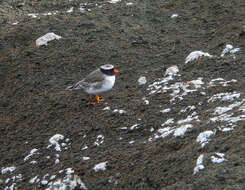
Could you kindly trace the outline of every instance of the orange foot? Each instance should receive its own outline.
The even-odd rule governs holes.
[[[95,97],[97,101],[97,103],[104,102],[104,99],[100,98],[99,95],[95,95],[97,96]]]
[[[93,96],[91,94],[89,97],[89,104],[94,105],[94,107],[96,103],[94,102],[93,101]]]

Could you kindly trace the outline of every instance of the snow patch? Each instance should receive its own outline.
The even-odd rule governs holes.
[[[113,113],[125,114],[127,112],[125,110],[115,109],[114,108]]]
[[[31,150],[29,154],[30,155],[28,155],[24,158],[24,162],[25,162],[31,158],[29,157],[31,157],[35,154],[37,154],[38,149],[35,148]]]
[[[240,48],[232,48],[234,47],[230,44],[227,44],[225,48],[222,52],[220,56],[223,57],[227,54],[230,53],[230,54],[234,54],[240,51]]]
[[[103,162],[98,164],[94,166],[93,170],[96,172],[100,171],[101,169],[102,171],[106,170],[106,169],[108,162],[106,161],[107,162]]]
[[[131,129],[129,130],[134,130],[139,128],[139,124],[135,124],[129,128]]]
[[[225,161],[226,161],[228,160],[224,158],[225,156],[225,154],[221,153],[214,153],[217,155],[211,156],[211,161],[214,163],[221,163]]]
[[[59,141],[64,139],[64,136],[60,134],[57,134],[53,136],[49,139],[50,144],[46,147],[49,148],[53,145],[54,147],[55,145],[55,150],[57,151],[61,151],[61,147],[59,143]]]
[[[167,125],[175,123],[174,122],[174,118],[171,118],[169,119],[165,122],[162,124],[161,125],[162,127]]]
[[[126,2],[126,6],[130,6],[134,4],[132,2],[128,2],[127,4]]]
[[[239,93],[234,92],[232,93],[229,92],[225,93],[219,93],[214,95],[210,98],[208,99],[208,103],[217,101],[218,100],[222,101],[226,101],[230,102],[235,100],[236,99],[240,98],[241,94]]]
[[[72,6],[70,9],[65,12],[69,13],[72,13],[74,8]]]
[[[201,133],[200,133],[197,138],[196,141],[201,144],[202,148],[210,141],[210,137],[214,135],[215,133],[212,131],[206,131]]]
[[[162,113],[167,113],[171,111],[171,109],[169,108],[165,109],[159,111]]]
[[[144,97],[141,99],[143,100],[145,105],[149,105],[149,100],[148,100]]]
[[[93,143],[97,146],[100,146],[104,141],[104,136],[102,135],[98,135],[96,141]]]
[[[83,160],[86,161],[90,159],[90,157],[83,157]]]
[[[214,57],[208,53],[207,53],[200,51],[194,51],[192,52],[186,57],[185,64],[186,64],[195,60],[200,59],[198,58],[204,56],[209,57]]]
[[[110,110],[110,106],[106,106],[108,107],[103,108],[103,110]]]
[[[114,4],[120,2],[122,0],[112,0],[108,1],[108,3]]]
[[[27,15],[33,18],[37,18],[39,14],[37,13],[30,13]]]
[[[141,76],[138,80],[138,84],[141,85],[143,85],[147,83],[147,80],[145,76]]]
[[[244,101],[244,100],[240,102],[236,102],[232,104],[231,104],[227,107],[217,107],[215,108],[215,112],[212,114],[216,115],[219,114],[217,115],[223,114],[231,110],[236,107],[240,106]]]
[[[84,145],[81,150],[85,150],[89,148],[88,147],[87,145]]]
[[[50,41],[52,41],[56,39],[58,40],[63,37],[60,36],[55,34],[56,33],[51,32],[44,35],[45,36],[39,37],[36,41],[36,46],[39,47],[39,46],[48,45],[46,44]]]
[[[176,13],[175,13],[171,15],[171,18],[177,18],[179,15]]]
[[[49,187],[44,190],[63,190],[67,189],[72,190],[76,189],[87,190],[87,188],[83,182],[82,182],[80,177],[76,175],[72,175],[68,174],[62,179],[57,179],[56,181],[48,183],[48,185]]]
[[[169,127],[165,127],[167,128],[158,129],[157,133],[153,135],[155,136],[154,137],[155,139],[160,138],[164,138],[171,134],[174,130]]]
[[[194,169],[193,175],[194,173],[194,175],[198,173],[200,170],[204,170],[205,168],[203,164],[204,155],[202,153],[198,158],[196,163],[196,167]]]
[[[188,129],[193,127],[193,125],[191,124],[187,124],[183,125],[179,127],[175,130],[173,135],[176,137],[181,136],[182,138],[187,130]]]
[[[190,122],[195,120],[196,121],[200,121],[198,115],[196,114],[198,113],[194,111],[191,115],[188,115],[186,119],[180,120],[176,123],[179,124],[179,125],[185,123]]]
[[[11,173],[17,168],[14,166],[10,167],[3,168],[2,166],[1,173],[4,174]]]

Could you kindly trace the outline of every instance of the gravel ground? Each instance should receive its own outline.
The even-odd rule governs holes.
[[[42,0],[8,0],[0,3],[0,142],[1,146],[0,161],[0,189],[8,190],[15,189],[45,189],[49,190],[60,189],[90,189],[94,190],[123,189],[199,190],[206,189],[245,190],[245,184],[245,113],[244,81],[245,61],[245,0],[228,1],[216,0],[195,1],[131,0],[123,1]],[[67,86],[80,80],[99,66],[108,63],[112,64],[120,71],[113,90],[103,95],[105,102],[94,106],[88,105],[88,95],[80,91],[72,92],[64,90]],[[47,46],[36,47],[36,39],[51,31],[63,38],[48,42]],[[201,51],[210,55],[185,63],[187,57],[192,51],[196,56]],[[147,83],[141,84],[137,81],[144,76]],[[98,172],[94,167],[100,163]],[[222,55],[226,47],[227,53]]]

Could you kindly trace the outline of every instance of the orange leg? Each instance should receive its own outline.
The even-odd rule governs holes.
[[[97,96],[95,97],[97,101],[97,103],[104,102],[104,99],[100,98],[99,95],[95,95]]]
[[[95,102],[93,102],[93,95],[90,95],[89,98],[89,104],[95,105]]]

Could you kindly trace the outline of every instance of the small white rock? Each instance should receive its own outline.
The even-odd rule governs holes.
[[[175,18],[179,16],[176,12],[175,14],[172,14],[171,18]]]
[[[48,33],[41,37],[36,40],[36,45],[37,47],[45,45],[47,45],[48,42],[56,39],[58,40],[63,37],[59,36],[52,32],[51,32],[49,33]]]
[[[108,162],[106,161],[107,162],[103,162],[98,164],[94,166],[93,170],[96,172],[100,171],[101,169],[102,171],[106,170],[106,169]]]
[[[147,83],[147,80],[145,76],[141,76],[138,80],[138,84],[141,85],[143,85]]]

